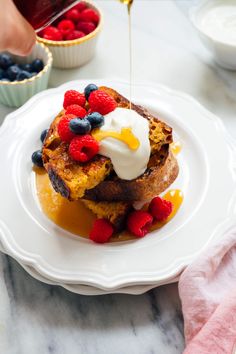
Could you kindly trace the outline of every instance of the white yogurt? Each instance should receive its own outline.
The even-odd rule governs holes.
[[[205,34],[218,41],[229,44],[236,45],[236,0],[215,0],[208,5],[203,8],[198,17],[198,22],[201,29]]]
[[[122,128],[131,128],[133,134],[139,141],[139,147],[135,150],[130,149],[128,145],[121,141],[115,138],[107,137],[100,141],[100,148],[99,153],[111,159],[115,172],[121,179],[130,180],[134,179],[141,175],[145,172],[150,156],[151,150],[149,138],[149,122],[135,111],[133,110],[121,108],[117,108],[112,112],[106,115],[105,116],[105,124],[100,129],[103,131],[111,131],[120,133]]]

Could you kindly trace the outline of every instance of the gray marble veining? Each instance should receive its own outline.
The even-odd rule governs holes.
[[[46,285],[33,279],[10,257],[1,254],[0,259],[0,354],[97,354],[181,354],[184,348],[183,325],[180,302],[176,284],[163,286],[140,296],[112,295],[89,297],[72,294],[60,287]],[[134,65],[133,69],[135,82],[146,80],[161,83],[192,95],[210,110],[220,117],[232,135],[236,138],[236,73],[228,72],[216,66],[211,56],[202,45],[188,19],[188,8],[199,0],[135,0],[133,12],[133,39]],[[98,0],[97,2],[104,11],[105,19],[104,31],[100,40],[96,58],[85,66],[74,70],[53,70],[49,86],[53,87],[70,80],[118,77],[128,79],[128,52],[125,47],[127,38],[127,15],[124,7],[115,0]],[[12,109],[0,105],[0,124]]]

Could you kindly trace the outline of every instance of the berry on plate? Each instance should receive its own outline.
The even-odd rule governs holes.
[[[97,112],[93,112],[93,113],[88,114],[86,118],[87,118],[87,119],[90,123],[92,127],[92,129],[102,127],[100,126],[104,125],[104,118],[102,114],[101,116],[101,114]]]
[[[34,71],[31,64],[27,63],[28,64],[21,64],[20,67],[22,70],[29,72],[33,72]]]
[[[91,93],[92,92],[96,90],[98,90],[98,89],[97,85],[94,84],[90,84],[86,86],[84,90],[84,94],[87,100],[88,100],[89,97]]]
[[[63,37],[61,31],[57,28],[53,26],[49,26],[45,28],[43,32],[43,38],[48,39],[46,40],[58,41],[62,41],[63,39]]]
[[[169,217],[172,212],[173,208],[173,204],[169,201],[166,200],[159,197],[154,197],[156,198],[153,198],[149,206],[149,211],[156,221],[164,221]]]
[[[72,31],[65,36],[65,40],[73,40],[81,38],[85,36],[85,33],[81,31],[75,30]]]
[[[83,33],[88,34],[94,31],[96,28],[95,24],[93,22],[83,21],[82,21],[77,24],[77,29],[80,31],[85,32]]]
[[[130,213],[127,220],[127,227],[130,232],[137,237],[143,237],[148,233],[153,221],[153,219],[152,215],[145,211],[139,210],[137,210]]]
[[[57,130],[58,128],[58,133],[62,141],[66,142],[70,142],[75,136],[76,135],[72,133],[69,127],[69,125],[70,121],[76,117],[76,116],[72,114],[68,114],[63,116],[62,117],[59,122],[58,125]]]
[[[98,13],[94,10],[90,8],[86,8],[88,9],[83,10],[80,15],[81,21],[91,22],[95,24],[96,25],[97,25],[99,21],[99,17]]]
[[[80,136],[77,136],[74,138],[72,140],[69,147],[69,153],[70,157],[76,161],[85,163],[86,162],[90,160],[96,155],[98,154],[99,150],[99,145],[97,141],[90,135],[84,135]]]
[[[94,112],[98,112],[103,115],[105,115],[113,111],[114,111],[117,106],[117,104],[113,97],[112,97],[105,92],[101,90],[96,90],[91,93],[88,100],[90,105],[91,111]]]
[[[61,20],[58,24],[57,28],[59,29],[62,34],[63,38],[65,38],[69,33],[75,29],[75,27],[74,23],[70,20],[64,19],[65,20]]]
[[[33,153],[31,158],[34,165],[38,167],[43,167],[42,153],[41,150],[38,150]]]
[[[82,107],[76,104],[72,104],[72,105],[67,106],[66,110],[66,114],[73,114],[77,116],[75,117],[83,118],[87,115],[87,111]]]
[[[96,219],[94,223],[89,235],[90,240],[91,240],[97,243],[105,243],[109,241],[114,232],[114,228],[113,226],[108,220],[104,219]]]
[[[4,71],[5,70],[9,67],[14,64],[12,59],[10,55],[8,54],[3,54],[5,53],[1,54],[0,55],[0,69],[1,67]]]
[[[70,121],[69,126],[70,130],[75,134],[82,135],[88,134],[91,130],[91,126],[90,122],[86,119],[75,118]]]
[[[74,8],[70,9],[69,11],[67,11],[65,15],[66,19],[70,20],[74,22],[78,22],[81,16],[79,11],[77,10],[79,9]]]
[[[46,138],[47,134],[49,130],[48,129],[44,129],[46,130],[43,130],[40,136],[40,139],[43,144],[44,142],[44,141]]]
[[[69,105],[76,104],[82,107],[84,107],[86,102],[85,96],[77,91],[75,90],[69,90],[65,92],[63,106],[65,110]]]

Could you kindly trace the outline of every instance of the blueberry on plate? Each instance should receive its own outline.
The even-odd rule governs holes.
[[[5,70],[9,67],[14,64],[14,63],[10,55],[8,54],[2,53],[4,54],[0,54],[0,67]]]
[[[44,66],[44,64],[42,60],[40,59],[36,59],[32,62],[31,66],[32,64],[32,71],[35,72],[39,73],[39,72],[43,70]]]
[[[17,80],[16,79],[17,75],[21,72],[21,70],[18,65],[14,64],[16,65],[13,65],[8,68],[6,74],[7,72],[7,78],[11,81]]]
[[[34,165],[38,167],[43,167],[42,153],[41,150],[38,150],[33,153],[31,158]]]
[[[103,125],[104,125],[104,116],[97,112],[93,112],[86,116],[86,118],[90,123],[92,127],[92,129],[100,127]]]
[[[21,69],[30,73],[33,71],[32,65],[28,63],[24,64],[21,64],[20,67]]]
[[[84,92],[86,98],[88,101],[89,96],[91,93],[92,92],[99,89],[98,88],[95,84],[90,84],[86,86]]]
[[[83,135],[89,133],[91,130],[91,126],[90,122],[86,119],[75,118],[70,121],[69,126],[70,130],[75,134]]]
[[[48,131],[48,129],[46,129],[42,131],[40,138],[41,142],[44,143],[44,141],[47,135]]]
[[[26,71],[22,70],[23,71],[19,71],[19,73],[17,75],[16,80],[19,81],[20,81],[31,78],[31,73],[30,73]]]

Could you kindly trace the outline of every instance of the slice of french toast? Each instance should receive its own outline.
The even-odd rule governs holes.
[[[131,181],[120,180],[114,173],[112,164],[109,158],[99,155],[87,163],[83,164],[73,161],[68,154],[68,144],[61,142],[57,130],[57,126],[60,119],[64,112],[59,113],[52,123],[44,143],[43,150],[43,161],[54,189],[64,197],[70,200],[77,200],[83,198],[98,201],[118,201],[131,203],[136,201],[149,199],[165,190],[174,181],[178,174],[178,165],[175,158],[170,151],[169,146],[172,141],[172,129],[167,125],[155,117],[144,108],[132,103],[131,108],[149,121],[149,137],[151,148],[151,155],[147,170],[143,175]],[[129,109],[129,101],[113,89],[105,87],[101,87],[98,89],[105,91],[116,100],[118,107]]]

